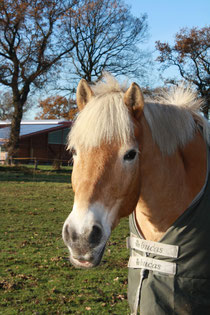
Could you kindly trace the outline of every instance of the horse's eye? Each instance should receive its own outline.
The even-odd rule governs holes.
[[[127,152],[124,156],[124,160],[126,161],[130,161],[134,159],[137,153],[135,150],[131,150]]]

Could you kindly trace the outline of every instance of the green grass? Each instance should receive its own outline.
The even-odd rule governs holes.
[[[0,303],[0,314],[62,314],[130,314],[127,302],[127,270],[128,252],[125,245],[125,239],[128,234],[128,220],[124,219],[114,231],[107,245],[106,251],[100,266],[90,270],[79,270],[71,266],[68,260],[68,251],[61,238],[61,232],[63,223],[70,211],[73,203],[73,195],[70,180],[70,168],[64,168],[58,172],[52,171],[48,168],[42,168],[37,171],[26,167],[0,167]]]

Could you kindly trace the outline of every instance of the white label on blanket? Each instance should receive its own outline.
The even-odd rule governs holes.
[[[178,257],[178,251],[179,247],[174,245],[170,245],[157,242],[151,241],[146,240],[135,237],[128,237],[127,240],[127,247],[130,248],[135,249],[140,251],[154,254],[164,256],[176,258]]]
[[[167,262],[154,259],[148,257],[140,256],[142,255],[138,255],[136,256],[132,256],[129,258],[128,267],[131,268],[139,268],[144,269],[161,272],[163,273],[175,275],[176,273],[176,264],[174,263]]]

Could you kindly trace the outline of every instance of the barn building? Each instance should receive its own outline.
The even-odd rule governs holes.
[[[23,160],[27,161],[33,160],[37,160],[42,163],[48,163],[52,162],[57,159],[63,161],[67,163],[71,158],[71,154],[66,150],[66,144],[67,136],[71,127],[72,122],[68,121],[60,120],[36,120],[32,121],[22,121],[21,123],[19,145],[18,151],[15,157],[18,160]],[[6,158],[7,154],[5,151],[5,145],[9,138],[10,128],[10,121],[0,121],[0,161],[3,162]]]

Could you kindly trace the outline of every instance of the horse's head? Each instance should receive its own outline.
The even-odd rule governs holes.
[[[100,262],[108,239],[112,230],[118,223],[121,217],[127,216],[134,210],[138,200],[140,191],[139,140],[141,132],[135,117],[141,115],[143,108],[143,97],[140,89],[137,84],[133,83],[125,93],[118,88],[98,94],[91,89],[85,80],[81,80],[77,90],[77,101],[80,113],[69,136],[69,147],[74,147],[74,163],[72,177],[72,185],[75,196],[74,203],[72,211],[66,220],[63,227],[63,239],[70,252],[70,261],[77,267],[89,268],[98,265]]]

